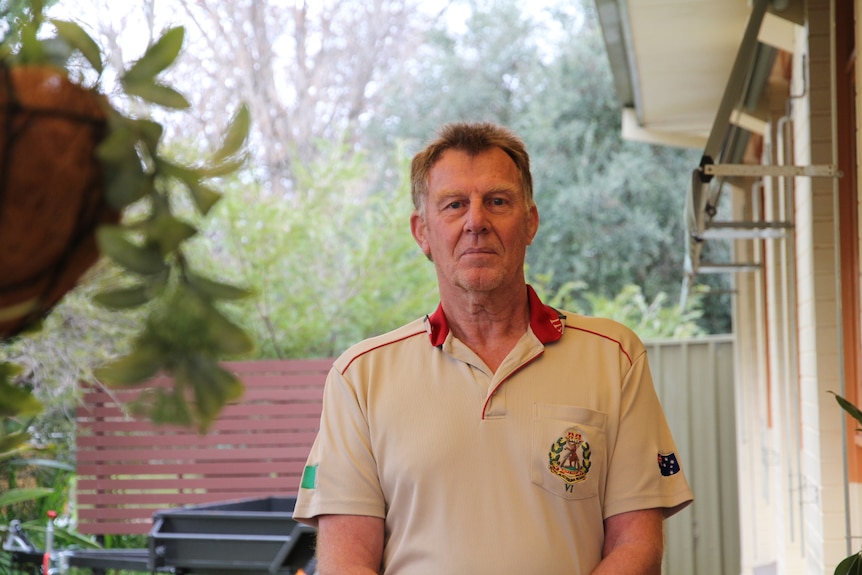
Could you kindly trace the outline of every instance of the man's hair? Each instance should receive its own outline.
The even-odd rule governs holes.
[[[413,204],[416,210],[424,214],[426,200],[428,189],[428,175],[431,169],[440,159],[444,152],[451,149],[461,151],[474,156],[493,148],[500,148],[513,160],[520,176],[524,196],[528,206],[532,206],[534,202],[529,156],[523,142],[515,133],[504,127],[490,123],[470,123],[459,122],[446,124],[439,130],[437,139],[433,140],[426,148],[414,156],[411,165],[411,191]]]

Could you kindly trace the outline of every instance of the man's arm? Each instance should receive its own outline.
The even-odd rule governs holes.
[[[384,520],[378,517],[349,515],[323,515],[318,518],[317,531],[317,571],[319,575],[362,575],[379,574],[381,569],[384,537]]]
[[[648,509],[614,515],[604,520],[605,538],[602,561],[593,572],[593,575],[609,574],[642,575],[660,575],[663,550],[663,522],[664,515],[662,509]]]

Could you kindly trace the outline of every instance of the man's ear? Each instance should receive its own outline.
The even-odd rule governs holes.
[[[430,248],[427,239],[427,227],[424,217],[416,210],[414,210],[410,218],[410,224],[412,235],[422,251],[426,256],[430,258]]]
[[[531,244],[538,230],[540,221],[537,207],[534,203],[529,210],[528,219],[528,240],[527,245]]]

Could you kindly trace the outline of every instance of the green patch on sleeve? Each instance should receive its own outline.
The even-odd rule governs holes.
[[[314,465],[309,465],[305,467],[303,473],[300,488],[307,489],[314,489],[316,486],[316,475],[318,467],[318,463]]]

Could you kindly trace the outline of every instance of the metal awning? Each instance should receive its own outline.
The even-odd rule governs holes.
[[[687,286],[703,268],[700,258],[704,241],[711,239],[735,239],[760,237],[764,232],[792,227],[787,223],[772,223],[736,222],[714,222],[722,192],[725,176],[757,177],[757,172],[719,174],[709,171],[718,166],[740,165],[741,157],[752,135],[750,131],[731,121],[734,114],[749,112],[755,109],[775,59],[777,50],[760,42],[758,37],[770,0],[755,0],[713,123],[698,167],[693,170],[686,199],[686,236],[684,298]],[[760,267],[749,263],[741,264],[730,263],[719,266],[713,263],[708,270],[713,273],[756,270]]]
[[[627,139],[703,150],[715,122],[716,114],[751,13],[751,0],[594,0],[619,101],[623,109],[623,135]],[[803,24],[803,0],[786,0],[774,3],[763,18],[757,38],[763,45],[792,52],[795,38],[795,24]]]
[[[768,9],[779,3],[772,0],[754,0],[748,23],[699,165],[693,172],[686,200],[687,245],[685,269],[688,279],[683,285],[687,286],[697,273],[715,273],[760,270],[759,266],[748,263],[729,263],[723,266],[705,265],[700,259],[703,242],[712,239],[751,239],[782,238],[793,226],[791,222],[745,221],[715,221],[724,182],[730,178],[800,177],[835,177],[841,175],[835,166],[810,166],[743,164],[739,160],[751,134],[733,118],[756,110],[765,84],[773,65],[778,50],[761,42],[758,38]],[[783,8],[788,8],[789,2],[782,2]]]
[[[764,177],[834,177],[840,175],[834,166],[771,166],[742,163],[748,145],[768,129],[768,116],[762,112],[762,97],[779,51],[793,52],[797,25],[804,25],[805,0],[678,0],[672,3],[649,0],[595,0],[618,96],[622,105],[624,138],[703,149],[701,163],[692,170],[685,206],[686,238],[684,287],[699,273],[722,273],[760,270],[758,262],[701,263],[701,253],[705,242],[745,239],[784,238],[792,228],[792,222],[721,221],[717,219],[721,197],[727,185],[747,185]]]

